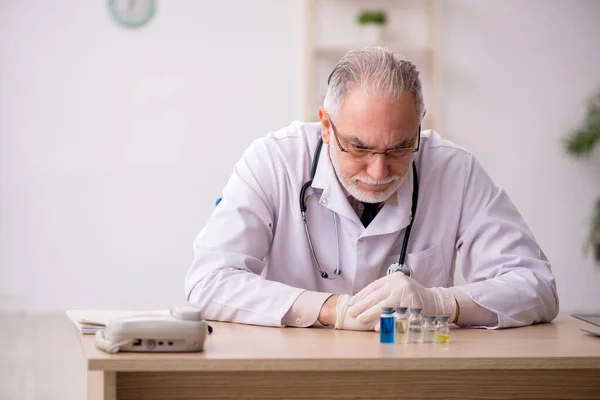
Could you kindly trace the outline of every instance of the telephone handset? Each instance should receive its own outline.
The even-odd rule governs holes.
[[[178,307],[171,309],[169,315],[140,315],[129,317],[122,317],[113,319],[108,322],[106,328],[96,332],[95,343],[97,347],[110,353],[125,352],[202,352],[207,332],[210,328],[203,318],[199,309],[190,304],[185,304]]]

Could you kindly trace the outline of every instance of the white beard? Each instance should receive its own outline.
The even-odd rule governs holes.
[[[348,177],[340,171],[337,158],[338,154],[334,151],[332,146],[329,146],[329,153],[332,164],[337,175],[338,179],[347,192],[356,199],[362,202],[373,203],[379,203],[385,201],[394,194],[404,181],[406,177],[406,173],[403,177],[397,176],[389,176],[380,181],[377,181],[367,177]],[[390,185],[385,191],[377,192],[366,191],[358,187],[358,182],[362,182],[371,185],[381,184],[379,185],[390,184]]]

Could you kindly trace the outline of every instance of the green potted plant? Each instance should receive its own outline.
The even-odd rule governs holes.
[[[383,29],[387,21],[386,13],[382,10],[363,10],[356,16],[356,21],[361,30],[361,37],[365,45],[382,45]]]
[[[594,149],[596,144],[600,142],[600,89],[589,99],[586,116],[581,125],[576,129],[565,139],[563,144],[567,153],[577,158],[581,158],[591,155]],[[593,208],[591,225],[587,245],[593,249],[596,261],[600,263],[600,198],[598,198],[595,203]]]

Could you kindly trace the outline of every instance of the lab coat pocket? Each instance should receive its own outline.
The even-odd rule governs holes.
[[[412,278],[425,287],[448,286],[449,279],[449,271],[444,266],[444,259],[441,245],[437,244],[434,246],[419,252],[407,254],[406,259],[406,263],[412,270]],[[398,259],[397,256],[395,263]]]

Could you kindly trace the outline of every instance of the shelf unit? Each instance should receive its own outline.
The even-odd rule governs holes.
[[[369,9],[385,10],[388,19],[384,28],[384,36],[382,42],[371,44],[385,47],[408,58],[416,64],[421,76],[427,113],[421,128],[441,130],[441,103],[442,81],[440,62],[440,37],[442,18],[442,9],[441,0],[305,0],[304,29],[304,72],[303,117],[305,121],[318,121],[318,108],[321,104],[327,87],[327,77],[336,64],[347,51],[365,45],[360,28],[355,22],[356,15],[362,10]]]

